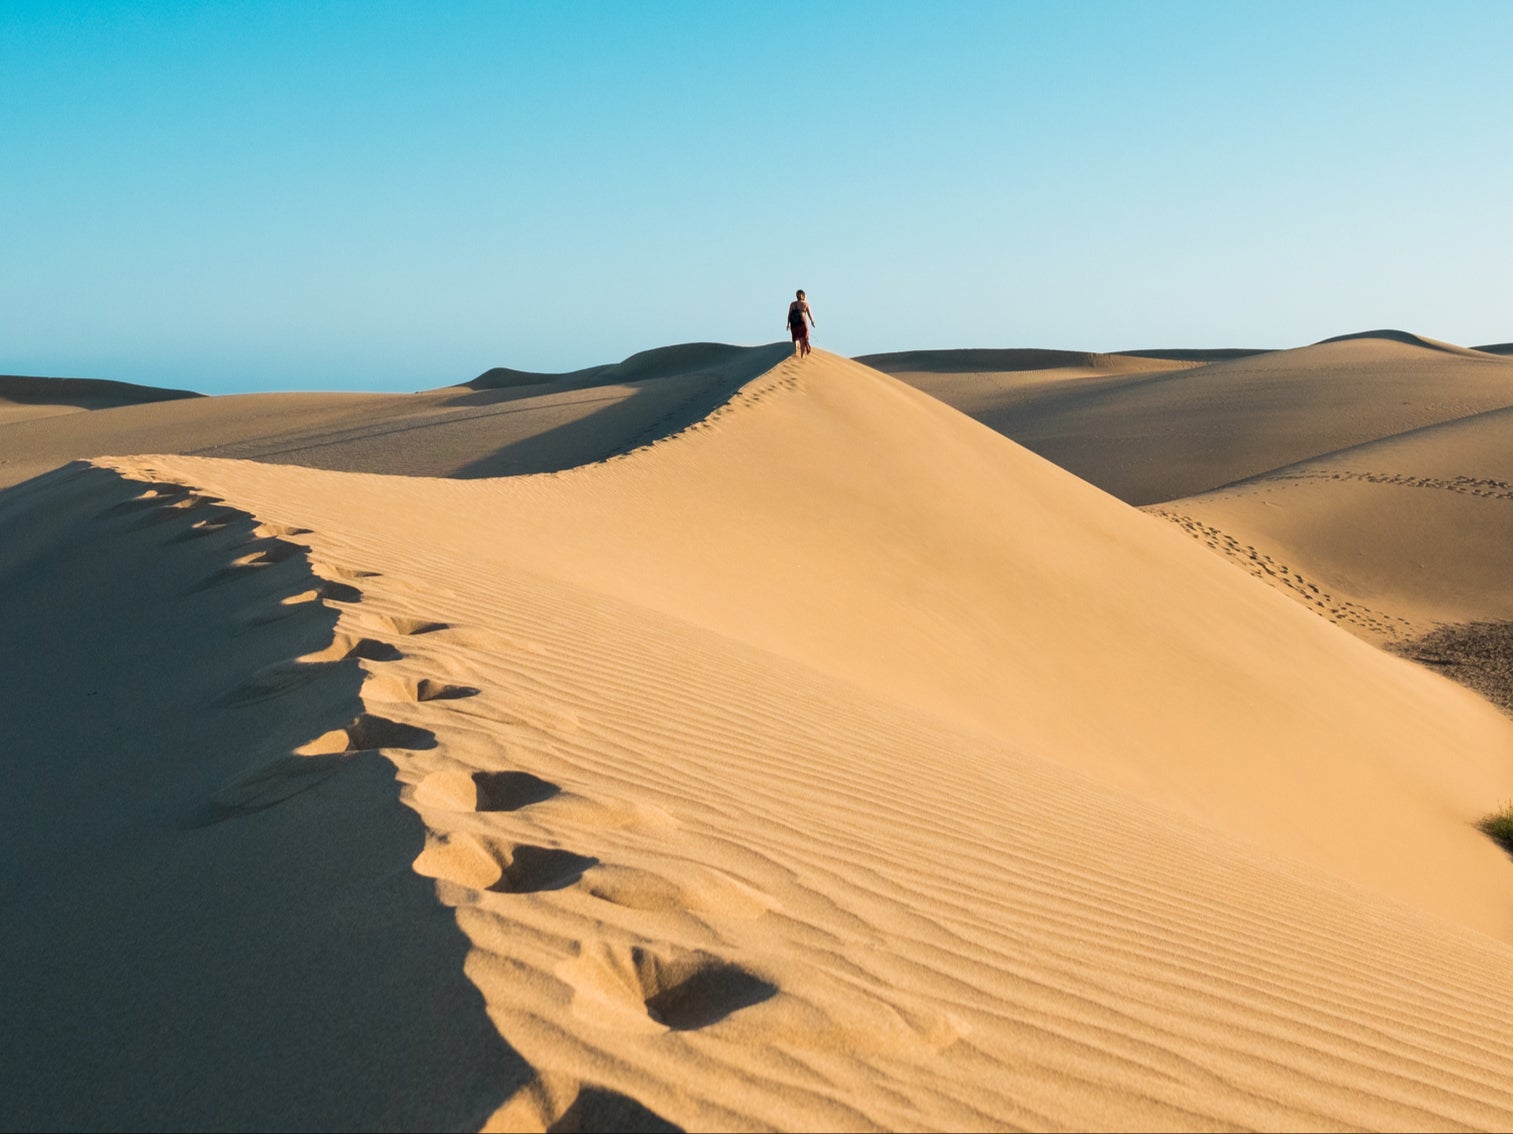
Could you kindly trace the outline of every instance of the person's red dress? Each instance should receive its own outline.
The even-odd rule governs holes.
[[[790,331],[794,342],[801,343],[804,347],[808,348],[808,325],[801,307],[795,305],[790,308],[789,317]]]

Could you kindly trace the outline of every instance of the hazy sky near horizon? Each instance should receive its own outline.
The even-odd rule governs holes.
[[[1060,2],[751,4],[510,2],[78,3],[4,0],[0,15],[0,372],[101,377],[218,392],[267,389],[420,389],[464,380],[493,365],[563,371],[686,340],[760,343],[784,337],[783,313],[795,287],[807,289],[818,321],[815,344],[847,354],[916,348],[1025,346],[1101,350],[1170,346],[1287,346],[1388,325],[1469,345],[1513,339],[1510,220],[1513,3]]]

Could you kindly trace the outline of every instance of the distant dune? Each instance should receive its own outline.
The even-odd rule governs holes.
[[[1332,343],[1368,340],[1385,340],[1459,355],[1472,356],[1482,352],[1477,348],[1469,348],[1404,331],[1391,329],[1384,329],[1371,331],[1354,333],[1320,340],[1324,343]]]
[[[106,380],[0,375],[0,425],[24,420],[113,407],[202,397],[194,392],[144,386]]]
[[[1122,351],[1117,354],[1133,357],[1205,363],[1229,361],[1272,352],[1268,349],[1240,348],[1175,348]]]
[[[1445,345],[1403,332],[1368,332],[1291,350],[1273,351],[1181,370],[1106,377],[1074,371],[1075,381],[1044,381],[1034,372],[988,372],[958,375],[902,373],[898,376],[1127,502],[1142,506],[1189,496],[1339,450],[1473,414],[1513,406],[1513,362],[1502,356]]]
[[[1172,360],[1161,358],[1142,358],[1131,355],[1032,349],[961,349],[900,352],[858,356],[855,361],[890,374],[970,374],[1063,371],[1106,373],[1141,373],[1174,369],[1169,365],[1159,365]]]
[[[639,352],[619,363],[597,366],[559,374],[526,372],[497,367],[486,371],[462,386],[469,389],[482,390],[537,385],[549,385],[564,389],[578,389],[652,380],[663,380],[692,373],[715,371],[728,374],[733,366],[738,370],[751,359],[751,348],[708,342],[682,344]]]
[[[493,369],[465,386],[413,395],[271,395],[134,405],[0,425],[0,474],[34,473],[0,493],[0,730],[14,766],[0,809],[6,862],[0,930],[0,1127],[629,1129],[1506,1128],[1513,1124],[1513,1049],[1501,1037],[1513,1005],[1513,862],[1474,825],[1513,794],[1513,721],[1479,695],[1371,644],[1449,618],[1512,619],[1498,561],[1511,539],[1513,360],[1377,334],[1218,361],[1062,352],[913,352],[881,358],[908,381],[822,351],[687,343],[562,376]],[[1092,484],[915,387],[932,382],[1106,478]],[[1124,501],[1168,483],[1201,486],[1144,513]]]
[[[607,457],[700,419],[747,380],[785,354],[782,345],[759,349],[692,344],[639,353],[619,364],[562,375],[529,375],[516,371],[487,371],[472,383],[409,395],[286,393],[227,396],[156,406],[126,406],[47,422],[15,421],[0,438],[0,487],[19,482],[75,459],[145,452],[189,452],[328,468],[417,476],[484,477],[556,471]],[[520,381],[485,378],[514,374]]]

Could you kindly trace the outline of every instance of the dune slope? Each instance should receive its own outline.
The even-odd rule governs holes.
[[[1350,449],[1213,492],[1151,508],[1253,574],[1364,639],[1408,656],[1478,691],[1513,713],[1513,602],[1507,584],[1507,554],[1513,543],[1513,464],[1506,442],[1513,409],[1485,413]]]

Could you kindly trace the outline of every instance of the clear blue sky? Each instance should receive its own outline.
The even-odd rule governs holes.
[[[463,380],[492,365],[567,370],[690,339],[754,343],[778,339],[791,290],[806,287],[818,319],[817,344],[846,354],[925,347],[1030,346],[1104,350],[1165,346],[1287,346],[1385,325],[1470,344],[1513,339],[1513,288],[1509,285],[1513,3],[1236,3],[748,3],[528,2],[65,3],[0,0],[0,372],[104,377],[219,392],[274,388],[417,389]]]

